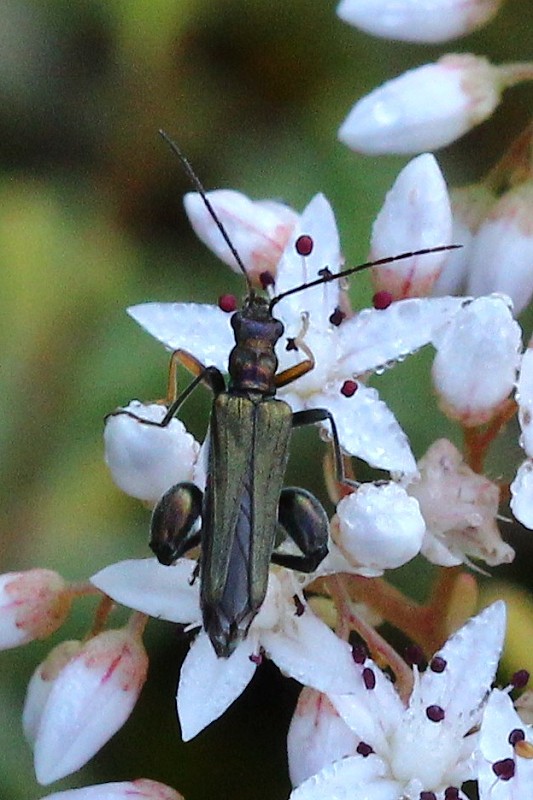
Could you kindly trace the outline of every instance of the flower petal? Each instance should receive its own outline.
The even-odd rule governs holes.
[[[522,357],[519,376],[516,389],[516,398],[519,408],[518,416],[521,429],[521,433],[520,444],[530,458],[533,457],[533,349],[528,347]]]
[[[127,309],[129,315],[149,333],[171,350],[181,349],[192,354],[205,366],[215,366],[223,372],[227,372],[228,356],[235,343],[230,323],[231,315],[224,312],[216,306],[190,303],[155,303],[138,304]]]
[[[41,800],[129,800],[134,797],[140,800],[183,800],[182,795],[164,784],[147,779],[139,779],[131,782],[118,782],[102,784],[59,792],[48,795]]]
[[[195,561],[186,558],[178,559],[176,563],[170,566],[164,566],[154,558],[122,561],[104,568],[90,579],[91,583],[118,603],[157,618],[184,624],[200,622],[201,617],[197,582],[191,585],[195,567]]]
[[[177,708],[184,742],[190,740],[225,711],[244,690],[253,676],[257,665],[249,657],[259,650],[257,638],[253,631],[249,631],[246,639],[238,645],[229,658],[218,658],[206,633],[201,631],[193,643],[181,668],[177,694]]]
[[[533,529],[533,461],[527,458],[520,466],[513,482],[510,487],[512,498],[511,496],[510,507],[515,517],[527,528]]]
[[[288,800],[346,800],[353,798],[360,800],[397,800],[401,795],[401,785],[396,782],[386,778],[388,770],[383,761],[374,755],[370,755],[366,758],[359,756],[349,757],[336,762],[325,768],[293,790]]]

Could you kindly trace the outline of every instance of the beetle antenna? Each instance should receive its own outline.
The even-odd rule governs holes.
[[[159,134],[179,159],[187,175],[200,195],[205,206],[208,212],[212,218],[229,248],[237,264],[244,276],[247,284],[249,295],[253,296],[255,293],[246,269],[224,226],[219,218],[207,196],[207,193],[204,187],[189,161],[178,146],[164,130],[160,129]]]
[[[304,290],[310,288],[339,279],[347,277],[353,274],[375,266],[380,266],[404,259],[427,254],[446,251],[461,248],[463,245],[451,245],[439,246],[408,252],[371,261],[349,268],[337,273],[332,273],[326,269],[322,275],[316,279],[306,283],[301,284],[286,291],[278,295],[271,300],[269,306],[270,311],[281,300],[289,296]]]

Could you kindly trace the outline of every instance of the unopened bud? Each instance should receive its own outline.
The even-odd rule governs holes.
[[[500,101],[501,86],[498,68],[491,65],[486,59],[468,54],[446,55],[436,62],[413,69],[379,87],[356,103],[339,130],[339,139],[353,150],[368,154],[405,154],[436,150],[449,144],[490,116]]]
[[[148,663],[147,655],[138,637],[127,629],[104,632],[86,642],[82,647],[58,672],[42,708],[38,724],[34,724],[34,755],[37,780],[42,784],[48,784],[73,772],[85,764],[124,723],[131,713],[146,678]]]
[[[253,201],[240,192],[229,190],[215,190],[207,193],[207,197],[220,221],[224,227],[233,246],[239,255],[247,271],[248,276],[256,286],[260,287],[260,275],[266,271],[275,275],[276,268],[291,233],[298,219],[298,215],[289,207],[281,203],[268,200]],[[184,196],[185,209],[195,233],[216,255],[236,272],[241,272],[234,256],[199,194],[190,192]]]
[[[487,23],[497,12],[504,0],[428,0],[396,0],[392,5],[391,0],[342,0],[337,10],[338,15],[345,21],[373,35],[394,40],[424,43],[443,42],[466,35]]]
[[[478,296],[494,292],[506,293],[513,301],[515,315],[519,315],[529,303],[533,294],[533,181],[529,181],[512,189],[502,196],[493,206],[475,237],[472,248],[467,293]]]
[[[374,223],[372,232],[370,260],[377,260],[393,254],[451,244],[452,216],[446,184],[434,156],[426,153],[410,161],[399,174],[392,188],[387,195],[385,202]],[[429,295],[447,256],[445,251],[417,256],[374,268],[371,273],[375,290],[385,290],[391,293],[395,300]]]
[[[9,649],[29,642],[35,639],[45,639],[62,625],[69,613],[72,601],[67,585],[61,576],[55,572],[45,569],[34,569],[24,572],[12,572],[0,576],[0,649]]]
[[[102,784],[59,792],[48,795],[41,800],[132,800],[132,797],[136,800],[184,800],[182,795],[164,784],[147,779],[138,779],[133,781]]]
[[[138,401],[132,401],[128,406],[107,417],[104,434],[105,460],[118,487],[128,494],[153,505],[170,486],[183,481],[191,481],[195,462],[198,456],[200,446],[186,430],[182,422],[174,417],[165,428],[140,421],[161,422],[167,411],[166,407],[158,404],[144,405]]]
[[[288,732],[287,745],[290,780],[293,786],[297,786],[309,777],[319,772],[323,767],[344,757],[355,754],[359,738],[348,726],[339,715],[325,695],[306,686],[301,692]]]

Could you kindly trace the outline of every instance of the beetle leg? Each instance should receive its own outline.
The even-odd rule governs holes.
[[[274,563],[303,572],[313,572],[327,554],[328,550],[327,546],[329,530],[329,522],[325,511],[317,499],[309,492],[300,488],[290,487],[282,490],[280,497],[278,509],[278,521],[285,534],[291,538],[301,551],[303,555],[297,555],[285,553],[273,553],[271,559]]]
[[[150,528],[150,547],[161,563],[169,566],[190,549],[200,543],[200,531],[196,529],[196,524],[201,514],[202,509],[203,495],[200,489],[193,483],[185,482],[172,486],[160,499],[153,510]]]
[[[312,351],[304,342],[304,337],[307,331],[309,324],[309,317],[307,313],[302,314],[302,329],[296,338],[288,340],[294,345],[289,349],[300,350],[308,357],[299,363],[282,371],[275,376],[275,380],[276,388],[280,388],[291,383],[304,375],[315,367],[315,360]]]
[[[315,408],[299,411],[293,413],[292,422],[293,427],[298,427],[313,424],[327,420],[330,422],[335,471],[336,480],[340,483],[353,488],[358,488],[360,484],[358,482],[348,479],[345,474],[343,462],[342,452],[339,440],[337,428],[333,415],[328,409]]]

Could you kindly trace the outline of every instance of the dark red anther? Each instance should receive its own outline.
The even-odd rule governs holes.
[[[437,798],[434,792],[430,791],[422,791],[419,796],[419,800],[437,800]]]
[[[377,291],[373,296],[372,303],[375,309],[379,310],[383,310],[389,307],[393,301],[393,295],[389,292],[385,290]]]
[[[297,348],[296,342],[294,338],[287,338],[287,343],[285,348],[287,352],[296,351],[298,351],[298,346]]]
[[[233,313],[237,308],[237,301],[234,295],[226,294],[220,296],[218,300],[218,307],[223,311],[227,313]]]
[[[261,650],[258,654],[253,653],[249,655],[249,660],[253,663],[258,666],[262,663],[263,659],[263,654]]]
[[[426,660],[423,652],[421,648],[417,645],[411,644],[406,647],[404,657],[406,662],[411,666],[417,665],[420,669],[426,665]]]
[[[441,722],[445,717],[445,712],[443,708],[437,705],[432,705],[426,708],[426,715],[429,720],[436,723]]]
[[[295,243],[295,248],[298,254],[302,256],[309,256],[313,250],[314,244],[312,237],[304,234],[299,236]]]
[[[511,685],[516,689],[520,689],[524,688],[527,684],[529,680],[530,674],[526,669],[521,669],[514,673],[511,679]]]
[[[346,397],[349,398],[353,396],[357,390],[358,386],[357,382],[353,380],[346,380],[343,384],[340,390],[341,394]]]
[[[520,729],[513,729],[508,737],[508,742],[514,747],[519,741],[524,741],[526,737],[524,730]]]
[[[356,752],[361,755],[365,758],[374,752],[373,748],[368,744],[361,741],[356,748]]]
[[[363,643],[358,643],[352,646],[352,656],[355,663],[361,665],[365,662],[368,656],[368,651],[366,647]]]
[[[318,271],[318,276],[322,278],[326,281],[330,280],[333,278],[333,274],[330,269],[326,266]]]
[[[305,611],[305,606],[298,595],[294,593],[293,597],[293,601],[295,606],[296,611],[295,612],[296,616],[299,617],[303,615]]]
[[[367,667],[363,669],[362,675],[364,684],[366,689],[371,690],[375,688],[376,683],[376,679],[374,671],[370,668]]]
[[[330,323],[335,326],[338,327],[346,317],[346,314],[338,307],[336,307],[333,313],[330,315],[329,320]]]
[[[444,800],[459,800],[459,788],[452,786],[445,788],[444,796]]]
[[[269,287],[274,285],[275,281],[273,274],[269,271],[264,271],[259,274],[259,281],[261,286],[265,291]]]
[[[515,774],[516,768],[515,761],[511,758],[507,758],[502,760],[494,762],[492,765],[492,769],[494,773],[500,780],[507,781],[513,778]]]
[[[429,666],[432,671],[436,673],[441,673],[445,670],[447,665],[447,661],[443,658],[439,656],[435,656],[430,662]]]

